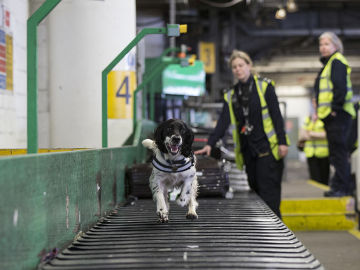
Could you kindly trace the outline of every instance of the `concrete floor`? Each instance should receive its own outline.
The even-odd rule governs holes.
[[[295,231],[294,233],[298,238],[323,265],[328,270],[360,270],[360,239],[351,234],[347,231]],[[286,165],[287,168],[282,186],[282,199],[293,198],[322,197],[324,191],[307,183],[308,177],[307,166],[305,162],[287,160]]]

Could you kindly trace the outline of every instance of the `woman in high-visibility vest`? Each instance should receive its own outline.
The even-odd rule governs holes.
[[[304,152],[307,159],[308,166],[310,178],[311,179],[323,184],[328,185],[330,168],[328,142],[326,137],[326,133],[324,128],[324,124],[317,116],[316,112],[310,116],[306,117],[304,121],[303,129],[305,132],[305,136],[301,139],[305,141],[304,146]]]
[[[324,193],[324,196],[331,197],[338,197],[352,195],[349,155],[349,150],[347,144],[348,135],[351,127],[352,117],[355,117],[355,112],[352,100],[352,86],[350,78],[351,70],[347,60],[343,55],[343,44],[336,34],[329,32],[325,32],[319,38],[319,51],[321,56],[320,60],[323,66],[318,75],[315,82],[314,88],[317,98],[317,112],[318,116],[324,123],[328,141],[330,162],[335,167],[335,173],[330,182],[330,190]]]
[[[280,218],[281,216],[280,212],[281,190],[281,180],[284,166],[283,159],[287,154],[288,150],[288,142],[284,127],[284,124],[275,90],[273,81],[252,74],[252,62],[249,56],[244,52],[235,50],[230,57],[229,63],[234,76],[239,82],[224,94],[224,104],[223,109],[214,131],[209,137],[207,144],[205,147],[195,152],[195,154],[205,154],[210,155],[211,150],[219,139],[223,137],[227,129],[231,126],[235,147],[235,158],[237,166],[242,169],[244,164],[247,175],[249,185]]]

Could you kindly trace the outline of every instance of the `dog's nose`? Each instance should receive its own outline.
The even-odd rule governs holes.
[[[175,144],[179,144],[181,140],[182,139],[178,136],[173,136],[172,138],[172,142]]]

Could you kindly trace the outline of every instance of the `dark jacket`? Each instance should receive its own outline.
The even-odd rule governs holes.
[[[234,86],[235,92],[238,102],[238,109],[234,108],[234,112],[239,123],[238,131],[241,136],[241,151],[245,154],[249,153],[253,156],[256,156],[261,153],[270,152],[270,146],[268,140],[264,131],[261,108],[260,101],[253,76],[250,76],[249,80],[244,84],[240,82]],[[279,104],[274,87],[269,83],[265,94],[265,98],[278,140],[280,144],[286,145],[286,139],[283,119],[280,111]],[[228,104],[224,101],[223,109],[214,131],[209,137],[208,144],[213,147],[219,139],[223,137],[230,124],[230,114]],[[249,123],[253,128],[252,132],[248,135],[243,135],[240,131],[245,123],[245,119],[243,111],[243,106],[241,97],[244,92],[249,94]],[[238,90],[242,90],[240,95]],[[250,85],[252,89],[248,89]],[[248,91],[244,91],[245,88]]]
[[[357,148],[357,144],[358,144],[357,140],[358,134],[358,116],[357,116],[359,108],[359,102],[357,102],[354,104],[355,112],[356,110],[356,115],[355,119],[352,119],[351,126],[351,127],[347,141],[348,145],[348,149],[352,154]]]

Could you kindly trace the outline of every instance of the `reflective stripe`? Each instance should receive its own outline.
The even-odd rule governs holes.
[[[306,141],[305,144],[305,146],[314,147],[322,148],[321,147],[327,148],[328,146],[328,144],[326,143],[320,143],[317,141]]]
[[[318,107],[328,106],[327,107],[331,106],[331,103],[327,103],[323,102],[325,103],[320,103],[319,102]]]
[[[327,148],[328,146],[328,144],[320,144],[316,143],[312,145],[315,147],[319,147],[317,148],[322,147]]]
[[[237,122],[234,113],[232,103],[232,96],[234,93],[234,89],[230,89],[225,95],[224,93],[224,98],[227,103],[229,107],[230,118],[231,124],[232,133],[235,146],[234,153],[235,151],[235,162],[237,167],[242,170],[243,168],[243,157],[241,153],[241,149],[240,140],[237,127]]]
[[[275,131],[273,128],[271,131],[266,134],[269,140],[274,134],[275,136]]]
[[[325,89],[323,89],[319,90],[320,93],[327,92],[331,92],[333,91],[329,88]]]

